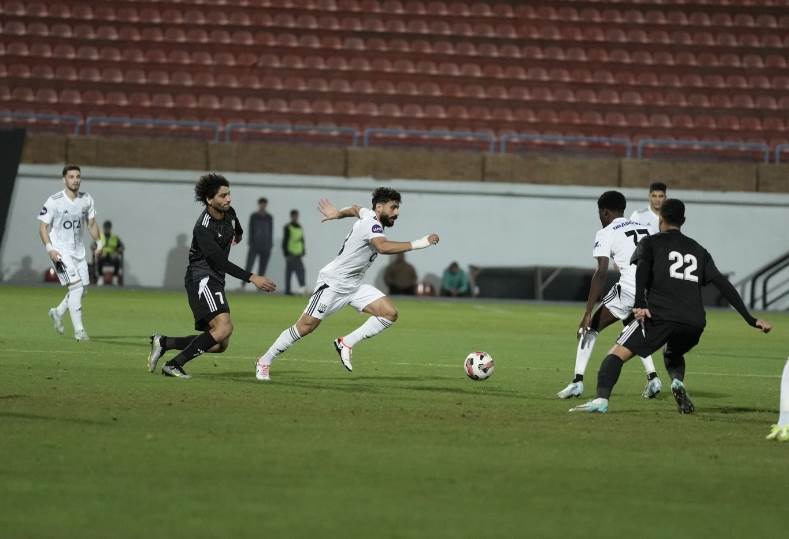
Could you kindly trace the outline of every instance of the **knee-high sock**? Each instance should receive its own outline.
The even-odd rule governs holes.
[[[288,349],[296,342],[302,338],[295,325],[283,331],[263,356],[259,360],[264,364],[270,365],[277,356],[283,353]]]
[[[680,381],[684,381],[685,371],[686,366],[684,356],[680,355],[678,356],[664,351],[664,360],[665,366],[671,379],[677,379]]]
[[[609,399],[613,388],[619,378],[624,363],[617,355],[609,354],[604,360],[598,372],[597,398],[602,398]]]
[[[70,286],[69,288],[68,301],[68,307],[73,327],[75,332],[85,330],[82,321],[82,308],[81,301],[84,291],[84,287],[81,282],[79,284]]]
[[[173,337],[161,336],[160,344],[164,350],[183,350],[199,335],[190,335],[183,337]]]
[[[190,344],[171,360],[167,363],[182,366],[196,357],[204,353],[217,344],[211,333],[207,331],[202,333],[189,343]]]
[[[63,317],[68,309],[69,307],[68,300],[69,296],[69,292],[67,291],[64,297],[55,309],[58,317]]]
[[[343,337],[343,342],[347,347],[352,347],[360,341],[364,339],[373,337],[391,326],[395,323],[382,317],[371,316],[358,328],[349,334]]]
[[[579,339],[577,349],[574,374],[575,374],[574,382],[583,380],[583,377],[594,348],[596,340],[599,335],[597,331],[590,330],[583,338]]]
[[[641,357],[641,360],[647,374],[648,375],[656,372],[653,360],[651,355],[645,357]]]
[[[780,415],[778,424],[781,426],[789,425],[789,358],[788,358],[783,370],[781,380],[780,403]]]

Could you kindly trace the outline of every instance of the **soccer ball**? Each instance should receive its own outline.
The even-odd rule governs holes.
[[[466,374],[470,379],[480,381],[488,378],[494,373],[494,358],[489,354],[482,351],[477,351],[469,354],[466,358],[464,363],[464,367]]]

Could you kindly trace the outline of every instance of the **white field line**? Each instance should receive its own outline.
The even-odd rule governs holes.
[[[432,367],[457,369],[461,368],[462,364],[450,364],[426,362],[373,361],[363,361],[363,363],[371,365],[392,365],[416,367]],[[687,374],[707,376],[755,378],[781,379],[781,374],[726,373],[688,370]],[[290,356],[277,359],[276,362],[291,362],[323,364],[336,363],[336,360],[307,359]],[[49,350],[11,349],[4,349],[0,351],[0,356],[16,354],[51,354],[56,351]],[[55,352],[60,355],[66,354],[79,355],[109,355],[104,351],[78,350],[59,350]],[[507,370],[556,371],[555,367],[535,367],[519,365],[507,365]],[[248,360],[252,366],[256,357],[227,354],[222,354],[221,358],[240,360]],[[112,355],[137,356],[142,360],[146,359],[146,355],[135,352],[128,351],[120,354],[116,353]],[[635,374],[624,371],[624,375]],[[640,370],[638,375],[642,376]]]

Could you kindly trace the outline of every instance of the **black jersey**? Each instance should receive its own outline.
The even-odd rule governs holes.
[[[193,229],[193,237],[189,255],[189,264],[186,272],[185,281],[190,282],[196,281],[208,276],[224,284],[226,272],[245,282],[249,281],[251,274],[228,260],[230,250],[234,236],[234,212],[227,212],[221,220],[214,219],[206,208],[200,215]]]
[[[640,308],[648,307],[653,321],[664,321],[675,322],[703,328],[706,324],[706,319],[701,290],[703,286],[711,282],[718,282],[723,279],[710,254],[697,242],[676,229],[646,237],[640,241],[631,259],[631,263],[637,264],[635,307]]]

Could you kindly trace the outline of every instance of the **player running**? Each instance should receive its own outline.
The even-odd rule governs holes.
[[[87,193],[79,191],[81,183],[81,168],[75,165],[66,165],[62,171],[62,178],[65,188],[49,197],[39,213],[39,234],[62,286],[66,286],[68,290],[62,301],[48,312],[57,333],[64,334],[63,316],[69,311],[74,331],[74,338],[78,341],[87,341],[89,338],[82,321],[82,298],[85,293],[85,288],[90,282],[82,234],[83,224],[87,224],[90,235],[97,243],[97,254],[103,247],[97,222],[94,199]]]
[[[607,191],[598,198],[598,215],[603,228],[596,233],[592,256],[596,258],[598,266],[592,278],[585,311],[578,329],[578,343],[573,381],[556,395],[563,399],[582,396],[584,387],[583,382],[585,370],[591,356],[599,332],[620,319],[627,323],[632,317],[635,283],[635,266],[630,264],[630,259],[639,241],[650,233],[643,224],[622,217],[627,203],[624,195],[616,191]],[[647,382],[642,394],[643,398],[653,398],[662,390],[662,384],[657,375],[651,355],[641,358],[647,375]],[[595,305],[605,286],[609,262],[609,258],[614,261],[620,272],[620,279],[603,299],[595,311]]]
[[[195,199],[205,206],[194,227],[188,265],[185,277],[185,286],[190,307],[194,315],[195,327],[201,334],[182,337],[169,337],[156,333],[150,337],[151,349],[148,359],[148,370],[153,373],[159,360],[166,351],[175,349],[182,351],[162,367],[162,375],[186,379],[191,377],[182,369],[186,363],[205,352],[222,353],[227,349],[233,329],[228,300],[225,293],[225,273],[229,274],[244,282],[252,282],[258,289],[270,292],[276,289],[275,284],[266,277],[248,272],[228,260],[231,245],[241,240],[242,230],[231,204],[231,198],[228,180],[219,174],[208,174],[201,177],[195,187]]]
[[[439,242],[438,234],[430,234],[412,242],[398,242],[387,240],[383,229],[393,226],[399,215],[401,196],[397,191],[387,188],[377,188],[372,195],[372,209],[362,208],[356,205],[338,210],[326,199],[320,199],[319,210],[324,217],[323,221],[352,217],[356,219],[336,258],[320,270],[315,289],[303,313],[296,323],[282,332],[265,354],[258,359],[256,365],[256,378],[261,381],[270,381],[270,368],[272,361],[300,339],[315,330],[323,319],[349,304],[359,311],[372,315],[360,327],[347,335],[336,339],[334,345],[343,367],[352,372],[352,348],[363,339],[373,337],[394,324],[398,317],[398,312],[390,298],[376,288],[362,282],[365,273],[379,254],[394,254],[428,247]]]
[[[684,355],[698,343],[706,324],[701,288],[711,282],[750,325],[767,334],[773,327],[766,321],[754,318],[748,311],[736,289],[717,269],[710,254],[698,242],[680,233],[685,220],[685,205],[678,199],[667,199],[661,208],[660,233],[642,240],[633,255],[632,262],[637,265],[636,278],[636,298],[633,310],[636,319],[624,329],[616,343],[604,360],[598,373],[597,398],[570,410],[598,413],[607,413],[609,398],[621,372],[623,364],[637,354],[650,354],[664,346],[664,359],[666,368],[672,380],[671,389],[681,414],[692,413],[695,408],[684,387],[685,369]]]

